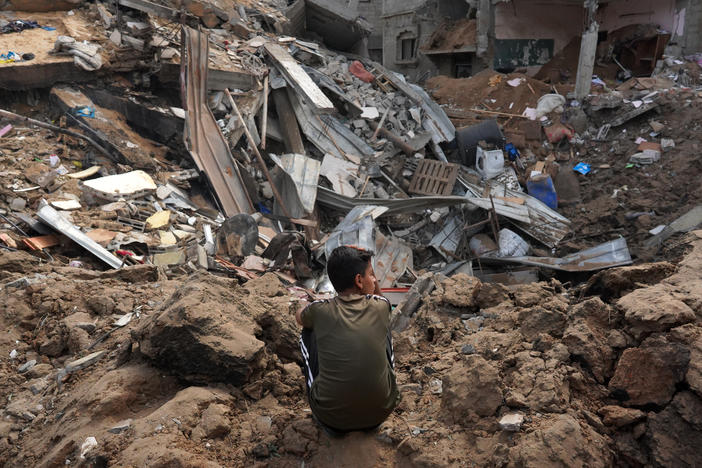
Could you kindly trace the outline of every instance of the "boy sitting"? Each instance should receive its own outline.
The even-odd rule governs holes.
[[[391,306],[388,300],[382,296],[371,262],[373,252],[343,245],[332,252],[327,263],[327,271],[331,282],[338,294],[332,299],[313,302],[297,313],[297,320],[303,327],[300,343],[304,362],[303,371],[305,375],[310,406],[313,414],[320,425],[333,435],[351,431],[373,429],[382,423],[399,403],[400,397],[393,370],[394,360],[391,337],[389,327]]]

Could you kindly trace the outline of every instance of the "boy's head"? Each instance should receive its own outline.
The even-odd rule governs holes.
[[[375,277],[371,262],[374,252],[350,246],[340,246],[333,250],[327,262],[327,272],[331,282],[338,294],[349,294],[353,293],[366,294],[372,294],[375,289]]]

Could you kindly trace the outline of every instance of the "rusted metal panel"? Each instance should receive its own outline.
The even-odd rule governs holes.
[[[458,173],[458,165],[450,163],[444,163],[439,161],[423,159],[419,161],[408,190],[409,193],[425,195],[442,195],[446,196],[451,195],[455,184]]]
[[[186,110],[185,143],[199,170],[206,174],[218,198],[225,215],[229,217],[239,213],[251,213],[253,209],[251,201],[244,187],[239,170],[232,156],[226,140],[207,105],[207,85],[208,43],[207,36],[199,31],[184,26],[183,31],[186,44],[187,64],[185,72],[181,77],[186,96],[185,106]]]

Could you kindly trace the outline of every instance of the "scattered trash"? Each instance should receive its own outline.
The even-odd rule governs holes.
[[[504,169],[504,155],[502,150],[484,150],[479,146],[476,151],[476,169],[481,176],[486,179],[491,179],[501,174]]]
[[[573,170],[582,174],[585,175],[591,172],[591,167],[589,164],[581,162],[581,163],[576,164],[573,168]]]
[[[527,190],[530,195],[538,199],[544,203],[550,208],[555,210],[558,206],[558,196],[550,175],[546,174],[538,174],[530,177],[527,181]]]
[[[85,459],[87,454],[94,448],[98,445],[97,441],[95,437],[90,436],[85,439],[81,446],[80,458],[83,460]]]

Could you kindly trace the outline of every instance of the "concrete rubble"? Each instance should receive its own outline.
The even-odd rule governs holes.
[[[181,2],[132,0],[82,2],[77,0],[36,6],[36,11],[0,11],[1,27],[17,15],[38,27],[2,33],[16,54],[0,62],[0,296],[2,302],[0,458],[9,466],[169,466],[316,465],[481,466],[693,466],[702,462],[696,449],[702,441],[702,325],[699,265],[702,258],[702,197],[698,185],[699,122],[702,111],[702,59],[664,54],[647,73],[600,74],[582,99],[583,82],[555,72],[566,60],[558,55],[537,73],[482,71],[468,78],[432,77],[420,86],[361,53],[373,31],[363,16],[320,2],[190,0]],[[294,313],[300,302],[333,296],[324,261],[335,246],[347,244],[372,249],[379,283],[392,304],[397,378],[404,401],[377,431],[336,440],[319,431],[307,412]],[[298,25],[300,9],[308,8],[309,31]],[[488,40],[481,22],[478,41]]]

